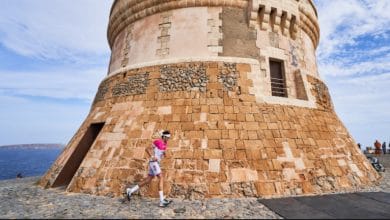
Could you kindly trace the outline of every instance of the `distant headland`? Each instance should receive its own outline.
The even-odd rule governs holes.
[[[10,145],[6,145],[0,146],[0,149],[60,149],[64,148],[65,145],[63,144],[54,143],[52,144],[22,144]]]

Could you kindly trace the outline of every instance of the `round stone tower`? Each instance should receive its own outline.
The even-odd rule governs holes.
[[[311,0],[117,0],[112,5],[108,29],[108,40],[112,51],[108,74],[100,85],[88,116],[57,160],[42,178],[40,184],[46,187],[65,186],[67,191],[113,196],[120,196],[126,185],[138,181],[147,174],[148,157],[145,151],[162,130],[170,130],[173,135],[169,143],[168,154],[161,164],[165,179],[165,193],[171,197],[195,198],[256,196],[267,197],[327,193],[346,190],[352,191],[375,183],[379,176],[367,161],[346,129],[335,113],[327,87],[318,75],[315,52],[319,42],[319,31],[316,8]],[[157,195],[157,181],[140,191],[147,196]]]

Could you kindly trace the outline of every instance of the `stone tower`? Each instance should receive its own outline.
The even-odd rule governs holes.
[[[162,163],[165,180],[165,193],[172,197],[198,198],[258,196],[267,197],[325,193],[356,189],[373,184],[379,177],[360,151],[345,127],[336,115],[327,87],[318,74],[315,52],[319,42],[319,29],[316,9],[312,1],[307,0],[115,0],[112,7],[108,27],[108,39],[112,52],[108,73],[101,83],[88,116],[62,153],[39,183],[46,187],[65,186],[67,191],[113,196],[120,196],[126,184],[137,182],[147,174],[148,157],[145,150],[159,134],[161,130],[169,129],[174,136],[170,139],[168,154]],[[157,181],[140,191],[143,195],[150,196],[157,195]]]

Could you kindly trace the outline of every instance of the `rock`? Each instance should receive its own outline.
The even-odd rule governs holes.
[[[163,92],[182,91],[190,91],[196,88],[203,93],[206,89],[206,83],[208,82],[208,78],[206,74],[206,68],[201,64],[197,64],[199,65],[179,66],[174,65],[170,66],[163,66],[160,70],[161,74],[161,78],[157,80],[159,80],[159,90]]]
[[[181,208],[174,209],[173,211],[176,213],[185,213],[186,212],[186,208],[185,207],[181,207]]]

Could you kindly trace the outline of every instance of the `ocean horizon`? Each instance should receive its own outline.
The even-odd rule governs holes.
[[[14,179],[19,174],[23,177],[41,176],[47,171],[57,158],[63,149],[61,148],[0,148],[0,180]]]

